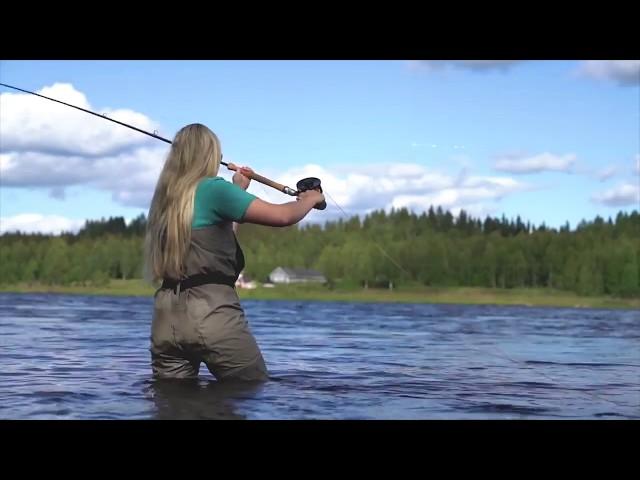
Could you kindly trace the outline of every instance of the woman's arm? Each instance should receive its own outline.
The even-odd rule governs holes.
[[[283,204],[273,204],[257,198],[251,202],[243,218],[243,222],[253,223],[268,226],[281,227],[293,225],[303,219],[316,204],[324,201],[324,197],[322,193],[315,191],[307,191],[302,193],[297,197],[297,201],[290,202]],[[250,183],[250,178],[242,174],[243,170],[251,174],[251,169],[247,167],[240,167],[238,171],[234,174],[232,179],[233,183],[246,190]],[[237,233],[238,223],[233,222],[233,231]]]
[[[278,227],[290,226],[300,221],[311,211],[316,204],[322,202],[324,198],[323,194],[319,192],[310,190],[300,193],[296,201],[290,202],[283,204],[274,204],[266,202],[258,198],[251,202],[243,218],[243,222],[253,223],[262,225]]]

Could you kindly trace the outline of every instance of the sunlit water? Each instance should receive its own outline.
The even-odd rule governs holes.
[[[639,311],[444,305],[382,304],[287,301],[243,301],[247,317],[266,360],[272,379],[262,385],[219,385],[202,365],[200,380],[191,382],[156,382],[151,379],[148,350],[152,299],[129,297],[99,297],[47,294],[0,294],[0,419],[563,419],[609,419],[640,418],[640,315]]]

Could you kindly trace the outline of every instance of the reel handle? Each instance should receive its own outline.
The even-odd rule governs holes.
[[[298,190],[298,192],[302,192],[310,190],[316,190],[321,193],[323,192],[320,179],[313,177],[309,177],[301,180],[295,185]],[[327,207],[326,201],[323,201],[313,206],[314,209],[323,210]]]
[[[322,210],[326,209],[327,205],[326,201],[324,199],[323,201],[319,203],[314,206],[314,209]],[[322,193],[322,190],[320,190],[320,193]]]

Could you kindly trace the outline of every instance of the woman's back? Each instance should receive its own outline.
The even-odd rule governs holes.
[[[268,374],[264,359],[247,323],[235,287],[235,282],[245,266],[244,255],[235,235],[234,223],[250,222],[263,225],[284,226],[297,223],[324,197],[317,191],[300,192],[296,201],[280,205],[266,203],[246,191],[250,179],[237,171],[231,183],[217,176],[222,156],[218,138],[205,125],[193,124],[185,127],[177,133],[157,184],[150,210],[145,244],[147,272],[153,281],[163,281],[155,296],[150,348],[154,376],[162,378],[189,378],[197,376],[202,361],[218,379],[267,380]]]

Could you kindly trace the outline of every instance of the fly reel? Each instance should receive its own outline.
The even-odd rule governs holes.
[[[310,190],[316,190],[321,193],[323,192],[320,179],[313,177],[307,177],[297,182],[296,186],[298,193]],[[323,210],[327,207],[326,201],[322,201],[314,206],[314,208],[319,210]]]

